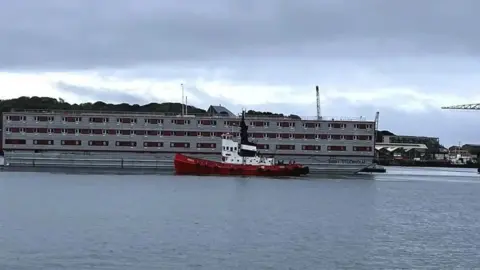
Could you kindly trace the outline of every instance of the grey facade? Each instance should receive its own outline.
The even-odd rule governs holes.
[[[62,157],[70,160],[114,159],[149,160],[153,162],[163,161],[168,163],[172,158],[174,153],[187,153],[215,159],[219,159],[222,133],[230,132],[238,136],[239,129],[237,125],[240,119],[234,116],[179,116],[143,113],[47,112],[26,111],[3,113],[2,139],[6,162],[12,164],[21,160],[28,160],[38,165],[43,160]],[[308,164],[328,165],[331,169],[337,167],[357,169],[371,164],[374,157],[374,122],[358,120],[295,120],[286,118],[246,117],[246,123],[249,127],[249,134],[252,140],[258,143],[261,154],[274,155],[279,159],[291,159]]]

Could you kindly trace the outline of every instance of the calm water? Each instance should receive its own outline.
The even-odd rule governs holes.
[[[390,168],[387,175],[327,179],[289,180],[138,175],[134,176],[90,175],[73,175],[44,173],[0,172],[0,269],[12,270],[19,269],[139,269],[377,269],[470,269],[480,267],[480,175],[473,170],[431,170]]]

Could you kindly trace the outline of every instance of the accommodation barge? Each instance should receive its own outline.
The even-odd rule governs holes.
[[[8,166],[63,167],[143,168],[173,170],[173,155],[180,153],[220,161],[222,152],[221,135],[227,132],[240,139],[240,117],[231,113],[211,113],[203,115],[183,115],[164,113],[111,112],[77,111],[58,111],[26,110],[3,113],[2,139],[5,162]],[[375,122],[360,118],[354,119],[328,118],[294,119],[290,117],[246,116],[245,121],[249,128],[249,138],[257,144],[257,149],[264,155],[273,155],[278,159],[293,160],[309,166],[312,172],[341,173],[355,173],[372,164],[374,157],[374,148]]]

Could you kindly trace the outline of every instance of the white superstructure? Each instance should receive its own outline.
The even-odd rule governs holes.
[[[234,141],[233,137],[230,133],[222,134],[222,163],[245,165],[256,165],[260,166],[269,165],[275,165],[275,158],[269,158],[258,155],[257,147],[253,145],[245,145]],[[239,154],[241,153],[246,153],[243,155]]]

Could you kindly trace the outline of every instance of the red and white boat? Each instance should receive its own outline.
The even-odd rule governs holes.
[[[220,162],[192,157],[177,153],[174,159],[174,165],[176,174],[181,175],[230,175],[253,176],[300,176],[309,174],[309,167],[291,162],[287,164],[283,164],[283,162],[275,162],[274,157],[263,157],[257,150],[256,144],[248,141],[247,127],[244,120],[244,113],[243,111],[240,126],[241,143],[235,142],[232,135],[228,133],[222,135],[222,161]]]

